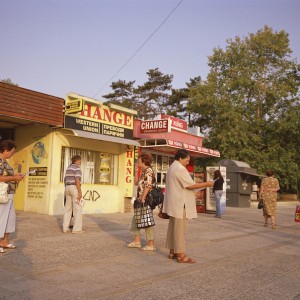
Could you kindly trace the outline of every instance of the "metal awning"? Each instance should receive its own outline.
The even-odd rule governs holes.
[[[106,135],[95,133],[87,132],[79,130],[69,129],[67,130],[71,130],[74,134],[74,135],[79,137],[93,139],[102,141],[106,141],[116,143],[129,145],[141,147],[138,141],[134,140],[116,137]]]
[[[255,172],[253,172],[250,170],[251,171],[244,170],[242,171],[237,171],[237,173],[241,173],[257,177],[266,177],[265,175],[259,174]]]
[[[176,153],[178,149],[185,149],[191,153],[193,157],[220,157],[220,155],[219,151],[206,148],[182,142],[169,139],[145,139],[143,140],[139,140],[140,144],[140,147],[163,152],[168,153],[172,153],[172,154]]]

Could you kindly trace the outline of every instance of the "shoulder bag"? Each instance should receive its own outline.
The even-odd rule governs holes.
[[[8,188],[8,184],[4,182],[0,182],[0,204],[4,204],[8,203],[8,194],[7,192]]]
[[[159,188],[155,182],[153,185],[153,187],[147,194],[146,199],[146,203],[152,208],[150,209],[155,209],[155,208],[163,203],[164,198],[164,194],[160,186]]]
[[[153,178],[152,189],[147,193],[146,198],[146,202],[150,207],[152,210],[156,208],[157,206],[162,205],[164,198],[164,194],[161,187],[158,187],[154,174],[153,170],[152,169],[153,174]]]
[[[8,184],[5,182],[0,182],[0,204],[4,204],[8,203]],[[0,157],[1,165],[4,163],[4,160],[1,158]],[[5,166],[3,166],[3,167],[5,171]]]

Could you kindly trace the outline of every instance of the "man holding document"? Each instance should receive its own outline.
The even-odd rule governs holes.
[[[66,201],[64,210],[63,231],[65,234],[70,232],[69,228],[70,222],[72,215],[72,211],[74,218],[74,223],[72,233],[74,234],[79,233],[83,233],[82,228],[82,205],[80,204],[82,199],[81,183],[82,173],[80,168],[81,162],[81,156],[77,155],[74,155],[71,160],[71,164],[67,167],[64,180],[65,184],[65,189]]]

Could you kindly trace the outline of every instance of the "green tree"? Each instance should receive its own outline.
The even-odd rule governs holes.
[[[138,111],[139,117],[147,119],[152,118],[157,115],[161,113],[165,113],[167,104],[170,96],[170,92],[172,87],[171,82],[172,84],[173,75],[164,74],[157,68],[151,69],[147,72],[148,78],[147,82],[137,87],[134,92],[137,106],[139,107]]]
[[[106,95],[103,95],[104,98],[108,100],[106,104],[111,103],[124,106],[124,107],[132,109],[136,109],[134,99],[134,85],[135,81],[130,81],[126,82],[125,80],[119,80],[115,82],[112,82],[111,87],[113,91],[113,92]]]
[[[299,119],[300,100],[299,102],[300,68],[296,61],[290,58],[291,52],[288,35],[285,31],[274,32],[271,27],[265,26],[263,30],[259,30],[256,34],[251,34],[243,39],[237,37],[233,40],[229,39],[225,50],[219,48],[213,49],[213,55],[209,57],[210,71],[206,81],[201,82],[197,87],[190,89],[190,95],[193,100],[189,108],[193,111],[198,112],[199,116],[197,124],[210,135],[205,145],[220,150],[222,157],[245,161],[262,172],[269,168],[274,169],[283,188],[290,189],[296,189],[297,174],[299,174],[299,153],[298,149],[300,132]]]
[[[194,121],[198,119],[197,115],[199,115],[197,113],[193,113],[189,108],[189,106],[192,100],[190,97],[190,89],[192,88],[196,88],[199,84],[201,81],[201,77],[199,76],[190,79],[190,82],[187,82],[185,88],[176,89],[172,89],[172,92],[166,104],[166,113],[167,115],[171,115],[182,119],[187,120],[190,126],[194,125]]]
[[[11,82],[13,81],[9,78],[5,79],[0,80],[0,82],[6,83],[11,85],[18,86],[20,86],[18,84]]]

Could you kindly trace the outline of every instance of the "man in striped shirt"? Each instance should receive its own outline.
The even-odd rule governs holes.
[[[82,228],[82,208],[79,203],[82,197],[81,185],[81,181],[82,173],[80,168],[81,162],[81,157],[78,155],[74,155],[71,160],[71,164],[67,167],[64,180],[65,184],[65,190],[66,200],[64,212],[63,228],[63,232],[66,233],[70,232],[69,227],[70,222],[72,215],[72,211],[74,218],[74,223],[72,232],[73,234],[78,233],[83,233]]]

